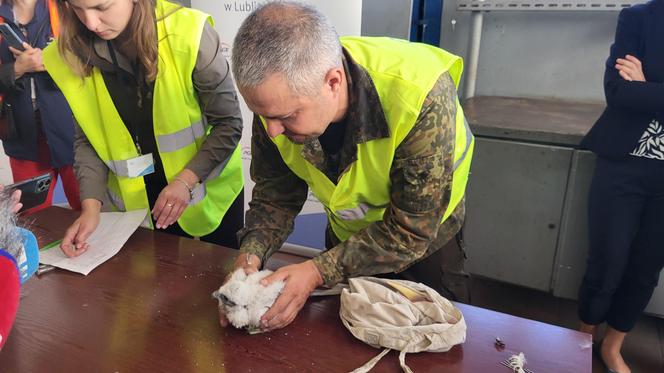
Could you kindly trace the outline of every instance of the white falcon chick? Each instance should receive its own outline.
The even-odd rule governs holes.
[[[227,318],[232,325],[237,328],[245,328],[250,332],[255,332],[260,330],[260,319],[272,305],[284,287],[284,281],[278,281],[266,286],[260,284],[261,280],[274,272],[268,270],[264,270],[247,275],[243,269],[238,269],[233,273],[228,281],[212,294],[213,298],[219,299],[219,307],[223,309]]]

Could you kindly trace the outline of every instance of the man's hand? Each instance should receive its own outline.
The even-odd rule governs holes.
[[[229,277],[231,273],[241,268],[243,269],[247,275],[257,272],[261,266],[261,261],[259,257],[253,254],[241,253],[236,259],[233,270],[227,277],[223,283],[227,282]],[[229,325],[229,322],[224,312],[223,307],[219,306],[218,310],[219,312],[219,319],[221,327],[225,327]]]
[[[62,241],[60,247],[64,254],[68,257],[75,257],[80,255],[88,250],[89,245],[86,241],[95,230],[99,224],[100,218],[101,202],[95,199],[87,199],[82,202],[82,212],[78,219],[68,228]]]
[[[26,49],[24,51],[20,51],[14,48],[10,47],[9,48],[15,59],[14,69],[15,73],[16,80],[26,73],[33,72],[38,72],[45,71],[42,58],[42,50],[38,48],[32,48],[29,44],[24,42],[22,46]]]
[[[282,292],[270,309],[262,316],[261,321],[262,327],[267,330],[272,330],[285,327],[293,321],[305,303],[310,294],[319,286],[323,284],[323,279],[318,269],[311,259],[302,263],[290,265],[280,268],[274,273],[261,281],[262,286],[266,286],[275,281],[285,281],[285,286]]]
[[[628,81],[635,81],[646,82],[645,78],[640,60],[635,57],[630,55],[626,55],[624,59],[620,58],[617,59],[615,67],[619,72],[620,76],[624,79]]]
[[[258,256],[253,254],[241,253],[236,259],[234,265],[234,271],[238,269],[243,268],[246,274],[249,275],[253,273],[258,272],[261,266],[261,260]]]

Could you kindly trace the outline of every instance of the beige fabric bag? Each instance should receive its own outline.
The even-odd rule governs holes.
[[[341,294],[340,315],[343,323],[354,336],[376,348],[385,347],[384,351],[361,367],[353,371],[353,373],[365,373],[372,369],[379,360],[392,349],[401,351],[399,358],[403,372],[413,373],[405,363],[405,354],[424,351],[435,352],[444,352],[465,341],[466,333],[466,324],[460,310],[434,290],[422,284],[404,280],[394,280],[369,277],[349,278],[349,289],[344,289]]]

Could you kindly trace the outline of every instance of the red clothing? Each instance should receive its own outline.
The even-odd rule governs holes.
[[[75,210],[81,210],[78,183],[71,165],[58,168],[53,168],[51,165],[48,145],[42,132],[38,137],[39,147],[38,151],[39,157],[39,162],[24,160],[9,157],[10,163],[10,167],[12,171],[14,182],[25,180],[48,173],[52,174],[53,178],[47,198],[44,204],[31,209],[27,213],[33,213],[52,205],[52,197],[57,181],[59,175],[62,179],[64,191],[70,206]]]
[[[17,266],[13,259],[10,259],[9,255],[0,249],[0,351],[4,345],[11,330],[19,304],[20,286],[20,279]]]

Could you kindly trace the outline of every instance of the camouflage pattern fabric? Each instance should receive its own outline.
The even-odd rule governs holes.
[[[374,223],[343,242],[333,242],[335,246],[313,259],[321,273],[326,285],[331,286],[349,277],[401,272],[440,249],[458,232],[463,222],[465,210],[462,202],[444,223],[440,224],[451,194],[455,137],[456,90],[449,73],[443,73],[426,98],[414,127],[397,149],[390,173],[391,187],[391,200],[382,220]],[[244,227],[238,234],[242,252],[257,254],[263,262],[278,250],[292,231],[294,219],[301,209],[308,196],[308,186],[287,167],[258,118],[254,118],[252,129],[252,159],[250,173],[255,185]],[[344,66],[349,83],[349,110],[346,117],[347,128],[340,156],[338,173],[328,169],[326,156],[318,140],[309,141],[302,149],[302,156],[334,181],[356,160],[356,144],[389,136],[389,130],[377,93],[367,72],[346,55],[344,59]],[[463,276],[463,255],[453,255],[455,263],[441,263],[441,267],[448,267]]]

